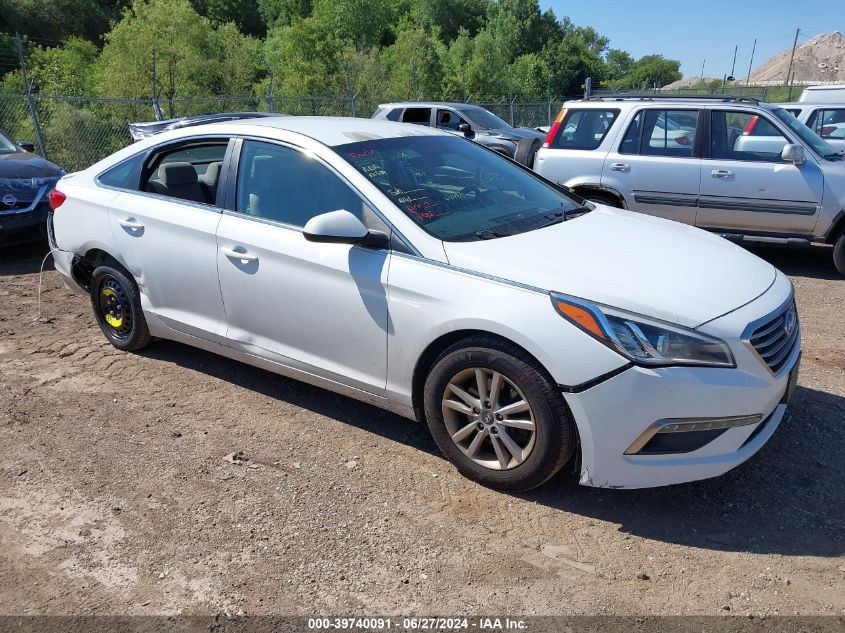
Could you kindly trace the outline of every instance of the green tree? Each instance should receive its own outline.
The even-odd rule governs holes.
[[[445,42],[450,43],[457,37],[462,29],[468,32],[471,36],[476,34],[484,25],[492,5],[490,0],[419,0],[411,5],[410,12],[414,22],[433,31],[437,29]]]
[[[124,2],[109,0],[0,0],[0,32],[11,33],[18,32],[38,38],[42,42],[59,44],[70,36],[77,36],[96,41],[108,30],[110,21],[125,6]]]
[[[628,73],[622,79],[623,83],[630,87],[645,87],[650,88],[654,86],[659,88],[682,78],[679,61],[667,59],[657,54],[643,56],[635,62]]]
[[[271,30],[265,43],[265,54],[267,62],[275,74],[277,90],[292,95],[339,95],[345,93],[345,85],[343,75],[344,55],[350,44],[339,38],[327,21],[309,17],[295,19],[291,25]]]
[[[262,36],[266,34],[266,27],[261,14],[258,0],[191,0],[194,8],[199,14],[208,18],[214,24],[234,23],[242,33],[257,36]]]
[[[325,28],[330,29],[338,38],[351,41],[358,50],[367,50],[381,43],[389,32],[393,19],[393,9],[389,0],[317,0],[312,16],[313,19],[325,23]]]
[[[419,98],[437,98],[441,95],[443,86],[443,59],[446,54],[446,47],[435,34],[421,27],[406,26],[396,34],[395,43],[381,51],[379,58],[380,65],[384,71],[385,83],[384,87],[388,95],[403,96],[414,99]]]
[[[607,78],[612,81],[619,80],[626,76],[630,72],[634,65],[635,61],[630,54],[625,51],[618,49],[610,49],[606,55]]]

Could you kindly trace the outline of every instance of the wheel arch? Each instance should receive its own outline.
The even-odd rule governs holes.
[[[845,209],[839,211],[832,221],[830,226],[823,237],[826,243],[834,243],[839,235],[845,233]]]
[[[90,284],[91,276],[96,268],[107,263],[111,265],[115,266],[128,273],[123,265],[112,255],[106,250],[98,245],[86,249],[83,256],[74,257],[71,269],[71,275],[76,283],[87,291],[90,291]]]
[[[606,197],[609,197],[619,202],[620,208],[627,209],[627,205],[624,197],[620,192],[613,188],[605,185],[589,183],[577,183],[566,185],[575,193],[584,198],[589,198],[589,193],[600,194]]]
[[[471,329],[467,328],[448,332],[431,341],[417,359],[412,376],[412,405],[416,416],[419,421],[424,420],[423,409],[423,391],[426,377],[441,353],[459,341],[481,336],[492,338],[517,347],[534,360],[541,369],[551,376],[547,368],[541,363],[537,357],[524,347],[515,341],[504,336],[484,329]]]

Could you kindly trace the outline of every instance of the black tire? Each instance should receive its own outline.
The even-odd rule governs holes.
[[[599,193],[588,192],[583,197],[588,201],[616,208],[622,208],[619,202],[611,196]]]
[[[834,243],[833,256],[834,264],[837,270],[841,275],[845,276],[845,230],[843,230],[836,239]]]
[[[573,419],[559,389],[547,372],[529,355],[517,346],[493,337],[479,336],[460,341],[444,351],[435,362],[425,381],[424,392],[424,408],[426,421],[435,441],[442,452],[464,476],[490,488],[512,492],[529,490],[542,484],[558,472],[576,452],[577,436]],[[532,448],[522,462],[505,469],[483,466],[467,456],[453,439],[444,414],[443,398],[449,383],[457,377],[476,368],[499,373],[522,393],[515,392],[529,404],[534,427],[532,438],[528,444]],[[488,435],[479,446],[489,455],[494,451],[489,435],[497,433],[490,426]],[[520,429],[508,432],[509,439],[514,440]],[[461,418],[464,414],[448,411],[449,415]],[[469,417],[458,422],[458,426],[468,422],[473,424]],[[485,409],[474,424],[479,425]],[[454,417],[449,423],[456,429]],[[495,462],[497,456],[493,455],[491,464]]]
[[[97,267],[92,273],[90,286],[92,307],[99,326],[106,337],[113,346],[124,351],[135,351],[147,346],[152,339],[141,308],[139,292],[134,279],[125,271],[114,263]]]
[[[542,145],[542,141],[538,138],[534,137],[525,137],[520,140],[517,146],[514,156],[515,161],[528,167],[533,168],[534,161],[536,153]]]

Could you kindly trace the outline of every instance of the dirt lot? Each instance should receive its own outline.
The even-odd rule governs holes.
[[[462,478],[440,457],[425,429],[380,410],[181,345],[161,341],[141,354],[123,354],[110,347],[96,327],[86,298],[65,291],[53,270],[44,274],[43,319],[35,323],[39,265],[45,246],[9,249],[0,256],[0,609],[0,614],[138,614],[275,613],[316,615],[441,613],[578,614],[844,614],[845,602],[845,281],[835,276],[828,251],[760,251],[794,279],[805,332],[804,361],[792,418],[754,459],[721,479],[648,491],[604,491],[578,487],[571,473],[563,473],[533,494],[509,495],[489,491]],[[231,464],[223,457],[240,450],[251,462]]]

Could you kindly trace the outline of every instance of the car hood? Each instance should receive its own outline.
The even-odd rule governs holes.
[[[23,151],[19,151],[12,153],[0,154],[0,179],[9,179],[59,177],[63,174],[62,170],[56,165],[34,154]]]
[[[451,265],[550,291],[557,291],[693,328],[734,310],[764,293],[774,282],[777,272],[774,267],[729,241],[693,227],[628,211],[598,205],[594,211],[550,227],[508,237],[476,242],[444,242],[444,249]]]
[[[545,134],[536,130],[523,127],[518,128],[511,128],[507,130],[482,130],[481,132],[489,136],[496,137],[500,137],[504,139],[509,139],[520,140],[526,137],[535,137],[541,139],[545,139]]]

